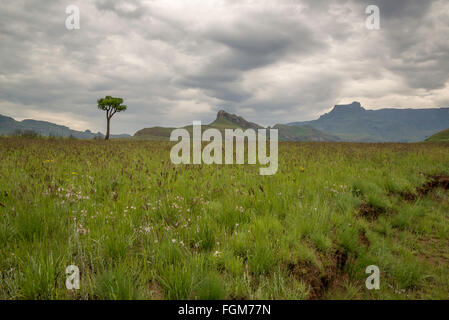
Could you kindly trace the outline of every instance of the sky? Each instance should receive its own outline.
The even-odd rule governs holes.
[[[133,133],[147,126],[182,126],[199,119],[205,123],[213,121],[218,110],[222,109],[263,125],[316,119],[335,105],[359,101],[366,109],[449,107],[449,0],[337,0],[333,1],[253,0],[154,0],[148,1],[126,0],[0,0],[0,113],[20,120],[29,118],[54,122],[79,130],[105,131],[105,114],[97,108],[96,99],[109,95],[123,98],[129,110],[115,115],[112,121],[112,133]],[[365,22],[369,15],[364,12],[368,5],[378,5],[380,12],[380,30],[369,30]],[[66,29],[66,7],[75,4],[80,10],[80,29]]]

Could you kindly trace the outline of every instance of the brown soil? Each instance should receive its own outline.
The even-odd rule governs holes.
[[[163,296],[162,290],[158,283],[155,281],[154,281],[150,283],[149,288],[151,296],[153,300],[163,300],[164,297]]]
[[[416,201],[419,197],[423,197],[435,189],[440,188],[447,190],[449,190],[449,177],[445,175],[428,175],[429,180],[420,187],[416,188],[416,193],[408,192],[400,192],[398,193],[404,200],[409,201]]]
[[[409,192],[399,192],[398,194],[405,200],[411,202],[416,201],[417,197],[417,195],[413,193]]]
[[[309,299],[319,299],[319,298],[327,288],[328,282],[325,276],[322,276],[321,272],[317,266],[310,262],[300,262],[296,263],[292,263],[288,265],[289,271],[297,278],[302,280],[306,282],[310,287]]]
[[[379,216],[386,213],[385,209],[380,207],[376,207],[368,203],[363,202],[359,207],[357,211],[358,215],[371,221],[377,220]]]
[[[435,265],[442,266],[449,266],[449,254],[447,250],[449,246],[449,241],[444,239],[436,238],[424,237],[416,239],[419,249],[417,254],[421,258],[427,262]]]
[[[348,255],[345,251],[337,250],[335,253],[327,257],[330,264],[326,266],[321,271],[317,266],[310,262],[299,262],[295,264],[293,263],[288,265],[289,270],[294,276],[308,284],[310,288],[308,299],[313,300],[317,300],[322,299],[326,292],[338,285],[348,276],[343,272],[348,260]]]
[[[359,238],[358,239],[360,244],[365,247],[369,247],[370,246],[370,242],[366,234],[366,232],[365,230],[361,230],[359,234]]]
[[[423,196],[427,194],[433,190],[438,188],[442,188],[446,190],[449,190],[449,177],[444,175],[433,175],[435,176],[430,176],[431,179],[422,186],[416,190],[420,196]]]

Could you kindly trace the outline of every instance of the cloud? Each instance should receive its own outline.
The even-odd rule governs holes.
[[[96,0],[95,5],[98,10],[109,11],[114,13],[118,16],[123,18],[127,18],[134,19],[139,18],[146,14],[147,8],[143,5],[137,0]]]
[[[112,129],[114,133],[126,132],[131,133],[151,125],[181,126],[195,120],[211,121],[220,108],[241,114],[251,120],[265,125],[311,119],[330,109],[334,104],[351,102],[356,99],[371,108],[392,107],[443,107],[449,104],[449,40],[449,2],[442,0],[429,1],[403,0],[266,1],[196,0],[189,1],[87,0],[34,1],[18,0],[2,3],[0,17],[0,113],[20,118],[29,117],[72,125],[78,129],[104,130],[104,115],[96,108],[96,101],[100,96],[110,95],[123,97],[129,109],[115,117]],[[372,31],[365,29],[365,7],[371,3],[380,7],[381,30]],[[81,30],[65,29],[66,5],[79,5],[81,16]]]

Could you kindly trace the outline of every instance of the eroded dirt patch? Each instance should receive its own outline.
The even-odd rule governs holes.
[[[449,190],[449,176],[445,175],[428,175],[429,180],[421,186],[417,188],[415,192],[400,192],[398,193],[404,200],[409,201],[415,201],[419,198],[425,196],[431,192],[436,189],[441,188],[445,190]]]
[[[378,220],[379,216],[386,213],[385,209],[381,207],[377,207],[365,202],[358,207],[357,211],[357,215],[371,221]]]
[[[155,300],[163,300],[164,297],[163,292],[159,284],[155,281],[154,281],[150,283],[149,288],[150,293],[152,298]]]
[[[299,262],[295,264],[289,264],[288,267],[290,272],[296,277],[307,283],[311,289],[308,298],[311,300],[322,299],[326,292],[342,283],[347,276],[344,271],[346,265],[349,260],[349,256],[344,250],[338,250],[331,255],[326,257],[326,260],[330,262],[321,270],[311,262]]]
[[[328,287],[329,282],[326,276],[322,274],[319,268],[311,262],[299,262],[287,265],[289,270],[296,278],[300,279],[308,284],[310,288],[309,299],[319,299],[323,294],[323,293]]]
[[[427,194],[433,190],[439,188],[441,188],[445,190],[449,190],[449,177],[445,175],[433,175],[435,176],[430,176],[430,180],[424,184],[424,185],[417,189],[417,193],[422,196],[426,195]]]

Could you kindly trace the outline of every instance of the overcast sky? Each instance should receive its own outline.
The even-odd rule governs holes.
[[[212,121],[220,108],[264,125],[314,119],[335,105],[360,101],[367,109],[449,107],[449,1],[405,0],[268,1],[220,0],[154,0],[148,1],[126,0],[44,0],[0,0],[0,113],[21,120],[27,118],[50,121],[79,130],[105,131],[105,115],[97,109],[96,100],[106,95],[123,97],[130,110],[113,117],[112,133],[133,133],[142,128],[155,125],[174,126],[186,125],[195,120]],[[365,7],[371,3],[380,7],[380,30],[367,30]],[[66,30],[66,7],[71,4],[80,7],[80,30]]]

